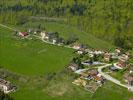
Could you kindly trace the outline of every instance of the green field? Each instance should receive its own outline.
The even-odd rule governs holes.
[[[41,20],[42,21],[38,20],[40,21],[36,20],[33,20],[35,21],[30,21],[24,24],[22,28],[20,25],[20,27],[18,26],[19,29],[23,29],[23,28],[25,29],[34,28],[32,27],[37,28],[41,23],[41,26],[45,28],[47,30],[45,31],[55,32],[59,32],[60,36],[66,39],[72,36],[73,35],[79,38],[79,42],[84,43],[82,44],[87,44],[90,48],[99,49],[103,50],[104,49],[106,50],[115,48],[115,46],[110,43],[104,41],[97,38],[90,34],[79,30],[75,27],[68,25],[63,24],[61,23],[53,22],[49,22]]]
[[[51,72],[55,72],[64,67],[66,67],[69,62],[72,58],[72,56],[73,50],[62,47],[59,47],[43,43],[39,40],[34,39],[32,40],[21,40],[14,37],[13,36],[11,31],[8,31],[4,28],[0,27],[0,43],[1,41],[0,48],[0,65],[13,71],[16,72],[23,74],[34,75],[43,74]]]

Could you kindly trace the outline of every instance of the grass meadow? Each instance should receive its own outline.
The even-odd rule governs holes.
[[[18,88],[19,89],[15,92],[10,94],[14,99],[15,100],[132,100],[133,96],[131,92],[124,88],[107,81],[104,85],[97,90],[96,93],[92,94],[91,93],[86,91],[81,87],[76,86],[71,83],[74,79],[73,73],[69,72],[61,72],[71,60],[73,55],[73,50],[68,48],[60,47],[55,46],[47,44],[44,43],[39,40],[34,39],[30,40],[26,39],[22,40],[13,36],[12,31],[5,29],[7,28],[0,27],[0,64],[3,68],[8,70],[13,73],[18,74],[25,77],[21,77],[18,79],[16,79],[10,76],[7,79],[14,83]],[[112,47],[111,45],[100,40],[94,37],[92,37],[83,32],[83,33],[76,30],[75,28],[62,25],[63,24],[49,23],[45,23],[47,30],[52,31],[59,31],[59,32],[63,38],[63,35],[66,39],[67,38],[71,32],[72,32],[79,35],[80,41],[87,43],[92,47],[97,48],[105,48]],[[55,73],[53,72],[57,73],[51,76],[51,73]]]
[[[73,50],[68,48],[60,47],[55,46],[44,43],[39,40],[34,39],[30,40],[26,39],[22,40],[18,39],[17,38],[13,36],[11,31],[8,31],[4,28],[0,28],[0,43],[1,41],[0,48],[0,65],[4,67],[9,69],[9,70],[23,74],[32,75],[38,75],[52,72],[56,71],[55,72],[67,66],[69,62],[70,61],[71,61],[73,54]]]

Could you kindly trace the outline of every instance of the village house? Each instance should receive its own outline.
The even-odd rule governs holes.
[[[122,54],[122,57],[126,59],[124,60],[128,60],[129,59],[128,54],[124,53],[126,54]]]
[[[99,50],[95,50],[93,53],[97,55],[105,54],[104,53],[104,52]]]
[[[46,31],[42,31],[40,34],[42,39],[49,39],[48,33]]]
[[[48,32],[44,31],[40,33],[42,34],[41,35],[42,39],[46,40],[54,44],[57,43],[58,37],[58,33],[56,32]]]
[[[94,79],[97,83],[102,84],[103,84],[105,80],[102,76],[96,75],[98,76],[94,76]]]
[[[78,50],[77,53],[79,54],[83,54],[85,52],[81,50]]]
[[[95,78],[93,77],[98,75],[98,71],[95,69],[91,69],[93,70],[89,70],[85,72],[80,73],[80,74],[82,78],[89,79],[89,80]]]
[[[124,54],[123,55],[119,57],[119,60],[117,66],[121,67],[122,68],[126,67],[128,58],[128,55]]]
[[[80,49],[76,51],[78,52],[76,53],[81,54],[86,53],[85,49],[83,48]]]
[[[111,58],[114,59],[118,59],[119,55],[118,57],[118,53],[109,53],[111,54]]]
[[[111,56],[110,53],[106,52],[104,55],[104,60],[109,62],[111,60]]]
[[[133,73],[133,65],[129,67],[129,73]]]
[[[9,81],[5,81],[5,80],[0,78],[0,90],[4,92],[5,93],[9,93],[15,90],[16,88],[16,87],[12,85]]]
[[[71,63],[68,68],[69,68],[73,71],[75,71],[79,69],[79,66],[77,64],[73,63]]]
[[[91,50],[87,48],[84,50],[89,53],[87,54],[92,54],[93,53],[92,50]]]
[[[128,84],[128,85],[133,86],[133,76],[132,78],[131,76],[127,78]]]
[[[28,32],[18,32],[18,35],[24,37],[28,35]]]
[[[126,62],[125,58],[119,58],[119,61],[117,65],[120,67],[124,68],[125,66],[126,68]]]
[[[89,70],[89,72],[91,76],[95,76],[98,75],[98,71],[95,69],[91,69],[93,70]]]
[[[93,61],[91,60],[87,60],[81,63],[84,65],[92,65],[93,63]]]
[[[52,41],[53,44],[56,44],[57,43],[57,39],[55,38],[53,38]]]
[[[133,86],[133,73],[127,73],[124,75],[125,81],[126,81],[128,85]]]
[[[80,74],[82,79],[83,78],[90,78],[89,75],[90,74],[86,72],[82,72]]]
[[[74,43],[73,46],[73,48],[77,50],[82,48],[82,45],[78,43]]]
[[[116,48],[115,51],[118,55],[119,54],[121,53],[121,49],[120,48]]]

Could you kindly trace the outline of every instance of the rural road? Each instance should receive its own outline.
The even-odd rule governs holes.
[[[52,43],[53,42],[49,42],[43,39],[39,36],[35,35],[32,35],[35,37],[46,43],[58,46],[60,46],[68,48],[75,49],[73,47],[61,45]]]
[[[18,31],[18,30],[7,26],[3,24],[0,24],[0,26],[7,28],[14,31]]]
[[[106,79],[118,85],[126,88],[129,89],[133,90],[133,86],[131,86],[123,84],[118,80],[112,77],[106,73],[102,72],[102,69],[107,67],[113,64],[105,64],[104,62],[105,65],[97,67],[95,68],[98,68],[98,72]],[[76,71],[75,72],[75,73],[80,74],[82,74],[80,73],[89,69],[90,68],[86,68],[84,69],[80,69]]]
[[[130,86],[123,84],[118,80],[103,72],[102,73],[102,69],[107,67],[111,65],[112,64],[108,64],[98,67],[98,71],[103,77],[112,82],[118,85],[126,88],[129,89],[133,90],[133,86]]]

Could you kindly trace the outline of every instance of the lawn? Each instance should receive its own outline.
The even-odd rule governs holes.
[[[128,92],[127,89],[120,86],[114,84],[114,83],[107,81],[103,87],[99,88],[97,92],[91,97],[94,98],[90,100],[133,100],[133,96],[132,92]]]
[[[84,90],[83,87],[77,86],[72,84],[71,82],[73,81],[73,77],[71,74],[65,73],[57,73],[56,76],[49,81],[47,85],[45,85],[46,80],[41,79],[41,80],[38,84],[37,81],[33,80],[30,82],[24,84],[20,83],[22,85],[19,89],[17,92],[11,94],[14,98],[14,100],[132,100],[133,98],[132,92],[129,92],[127,89],[120,86],[114,84],[114,83],[108,81],[107,80],[105,84],[96,91],[96,93],[92,94],[89,92]],[[32,85],[30,84],[33,83]]]
[[[55,72],[66,67],[69,62],[70,61],[71,61],[73,54],[73,50],[68,48],[60,47],[55,46],[44,43],[43,43],[39,40],[34,39],[30,40],[22,40],[18,39],[12,35],[12,32],[7,30],[4,28],[0,27],[0,65],[12,71],[23,74],[32,75],[38,75],[53,72]]]
[[[12,94],[10,95],[14,97],[14,100],[82,100],[80,99],[87,100],[90,96],[91,95],[90,93],[85,91],[83,88],[79,87],[76,86],[71,83],[73,79],[72,77],[74,77],[68,74],[60,73],[56,73],[59,75],[55,75],[51,80],[48,80],[42,77],[38,77],[35,79],[31,78],[29,82],[24,83],[21,81],[17,81],[17,86],[19,86],[19,90],[14,93],[10,93]],[[48,84],[45,83],[49,82],[48,83]],[[41,81],[36,81],[39,80]]]

